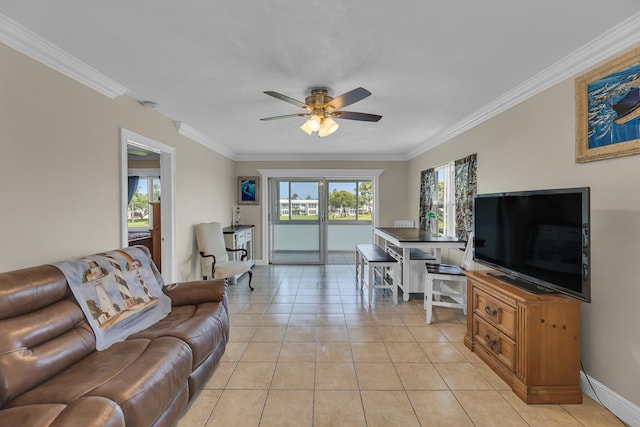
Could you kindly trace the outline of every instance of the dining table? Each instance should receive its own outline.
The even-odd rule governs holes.
[[[408,289],[422,289],[419,283],[411,283],[411,278],[409,262],[411,249],[432,250],[436,259],[436,263],[441,263],[442,249],[460,248],[464,249],[466,245],[466,241],[457,237],[445,236],[436,236],[429,232],[416,228],[374,227],[373,232],[373,243],[377,244],[378,238],[384,241],[385,250],[389,244],[402,249],[402,273],[400,287],[404,290],[403,300],[408,301],[409,297]]]

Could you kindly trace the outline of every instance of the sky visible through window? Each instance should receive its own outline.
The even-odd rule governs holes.
[[[138,192],[141,194],[149,194],[148,189],[147,179],[140,179],[138,182]]]
[[[296,181],[292,182],[291,181],[293,193],[297,194],[300,199],[307,199],[318,200],[318,186],[316,182],[294,182]],[[335,190],[340,191],[345,190],[349,192],[355,193],[355,182],[337,182],[331,181],[331,191]],[[281,182],[280,187],[280,198],[289,198],[289,189],[288,182]]]

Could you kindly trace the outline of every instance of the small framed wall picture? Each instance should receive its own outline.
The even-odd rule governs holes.
[[[239,176],[237,180],[237,205],[259,205],[260,187],[260,177],[256,176]]]

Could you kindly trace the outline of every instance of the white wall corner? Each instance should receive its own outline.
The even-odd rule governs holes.
[[[631,427],[640,427],[640,408],[627,400],[618,394],[592,378],[587,376],[582,370],[580,373],[580,380],[582,391],[591,398],[602,405]]]
[[[128,89],[74,57],[68,53],[0,13],[0,42],[44,65],[86,86],[111,99],[127,93]]]

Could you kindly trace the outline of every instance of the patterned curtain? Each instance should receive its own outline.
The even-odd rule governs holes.
[[[426,230],[427,221],[426,216],[428,212],[433,210],[433,200],[437,198],[437,185],[435,169],[433,168],[421,172],[420,197],[420,203],[419,226],[421,230]]]
[[[472,231],[473,217],[473,196],[477,191],[477,154],[473,154],[455,161],[455,179],[456,227],[456,235],[465,240]]]

